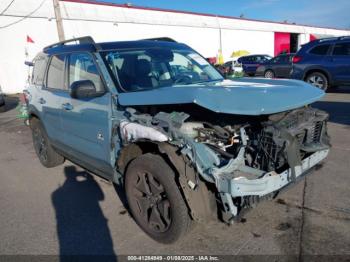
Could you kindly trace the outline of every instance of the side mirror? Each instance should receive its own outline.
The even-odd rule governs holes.
[[[80,80],[72,83],[70,87],[70,96],[73,98],[79,99],[80,98],[89,98],[96,97],[97,95],[96,87],[95,87],[94,83],[90,80]]]
[[[25,61],[24,64],[30,67],[34,66],[34,63],[29,61]]]

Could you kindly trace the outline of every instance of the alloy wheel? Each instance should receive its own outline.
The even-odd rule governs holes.
[[[269,70],[267,71],[266,71],[264,76],[266,77],[264,78],[273,78],[274,76],[274,75],[273,71]]]
[[[307,80],[307,82],[314,86],[319,88],[321,89],[325,89],[325,81],[321,76],[315,75],[310,76]]]
[[[171,213],[170,203],[167,197],[164,187],[156,180],[152,174],[148,173],[138,173],[134,182],[133,193],[132,198],[136,203],[138,215],[141,217],[142,223],[155,233],[160,233],[164,232],[168,230],[171,224]]]

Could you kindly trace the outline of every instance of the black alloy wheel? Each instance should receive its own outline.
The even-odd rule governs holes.
[[[155,240],[162,243],[173,243],[188,231],[191,222],[188,209],[177,184],[175,180],[175,174],[171,167],[158,155],[149,153],[138,157],[130,163],[126,172],[125,183],[125,188],[128,204],[131,214],[138,225],[151,237]]]

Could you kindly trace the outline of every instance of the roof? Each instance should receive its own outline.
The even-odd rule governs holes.
[[[80,39],[78,39],[73,39],[57,43],[44,48],[44,52],[48,54],[55,54],[67,52],[71,52],[82,51],[91,52],[112,50],[129,49],[155,48],[163,47],[174,48],[191,49],[187,45],[180,43],[167,41],[151,40],[139,40],[129,41],[111,42],[95,43],[91,37],[81,37],[83,38],[90,38],[92,42],[90,43],[85,42],[77,44],[66,44],[66,43],[75,41]]]
[[[231,16],[220,15],[214,14],[195,12],[170,9],[157,8],[151,7],[137,6],[130,4],[121,4],[92,0],[61,0],[59,1],[65,2],[69,2],[87,4],[99,5],[133,9],[153,11],[166,12],[182,14],[186,14],[202,16],[213,17],[232,19],[239,20],[257,22],[259,22],[277,24],[293,26],[302,26],[314,28],[332,29],[337,30],[344,30],[346,31],[347,29],[336,28],[328,27],[314,26],[302,24],[292,23],[278,22],[272,21],[246,18]]]

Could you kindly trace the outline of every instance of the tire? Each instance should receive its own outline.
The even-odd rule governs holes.
[[[0,112],[5,112],[6,110],[6,105],[5,104],[1,106],[0,107]]]
[[[173,243],[183,236],[189,229],[191,222],[189,215],[188,209],[175,180],[175,174],[169,165],[158,155],[148,153],[133,160],[130,164],[126,172],[125,185],[126,196],[131,214],[138,225],[152,238],[158,242],[166,244]]]
[[[42,165],[48,168],[51,168],[59,165],[63,163],[64,163],[64,157],[57,153],[51,145],[51,144],[44,128],[43,127],[41,121],[36,118],[32,118],[30,121],[30,126],[32,130],[32,134],[33,144],[35,151]]]
[[[273,71],[271,70],[266,70],[264,74],[265,79],[266,78],[270,78],[270,79],[275,77],[275,75]]]
[[[322,73],[318,72],[315,72],[311,73],[306,77],[305,82],[306,82],[312,85],[325,91],[328,89],[329,85],[327,77]]]

